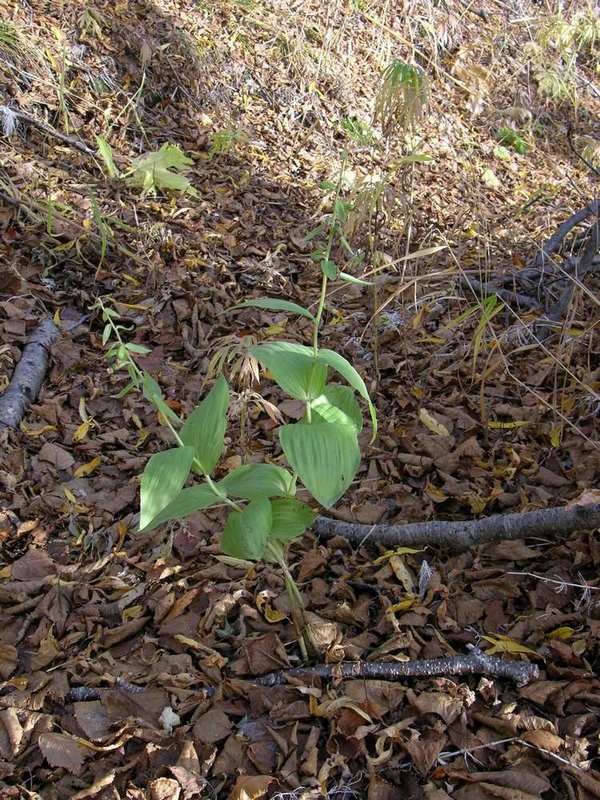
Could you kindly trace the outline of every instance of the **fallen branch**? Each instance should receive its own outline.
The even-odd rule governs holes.
[[[574,506],[570,508],[555,507],[520,513],[502,514],[480,519],[459,521],[435,521],[394,525],[367,525],[345,522],[320,516],[315,520],[313,527],[316,533],[325,536],[340,536],[360,544],[367,540],[391,547],[402,545],[421,547],[426,545],[444,547],[454,551],[461,551],[482,543],[535,537],[557,539],[579,530],[590,530],[600,526],[600,504]]]
[[[39,324],[30,337],[24,349],[8,387],[0,398],[0,428],[4,426],[13,428],[17,428],[24,415],[29,404],[37,398],[47,370],[50,349],[60,332],[50,318],[46,318]]]
[[[302,667],[278,671],[256,678],[251,679],[252,683],[270,687],[285,684],[288,678],[311,679],[309,678],[360,679],[399,680],[403,678],[425,676],[445,676],[471,674],[481,674],[511,679],[520,687],[539,678],[539,668],[534,664],[489,656],[473,646],[469,655],[464,655],[400,662],[343,662],[336,664],[317,665],[313,667]]]
[[[594,200],[590,205],[576,212],[559,226],[556,231],[537,254],[532,262],[531,267],[538,269],[542,269],[550,256],[558,250],[563,240],[572,229],[593,214],[598,214],[600,211],[600,201]]]

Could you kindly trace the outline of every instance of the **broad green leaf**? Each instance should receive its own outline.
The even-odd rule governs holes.
[[[353,284],[367,286],[372,286],[373,282],[358,278],[354,276],[344,272],[340,272],[339,277],[342,281]]]
[[[353,426],[358,433],[362,430],[363,422],[361,411],[353,390],[349,387],[336,384],[328,384],[321,395],[310,403],[313,414],[313,418],[317,417],[324,422],[347,424]]]
[[[247,300],[232,307],[236,309],[247,307],[254,307],[258,308],[278,311],[279,310],[287,311],[304,316],[314,321],[314,317],[312,313],[305,308],[293,302],[275,298],[259,298],[255,299]]]
[[[312,348],[290,342],[261,343],[249,348],[249,352],[265,367],[270,371],[277,384],[292,397],[299,400],[308,401],[321,394],[325,385],[327,370],[325,363],[321,363],[315,359]]]
[[[132,162],[132,167],[128,174],[128,182],[132,185],[142,188],[144,194],[156,194],[156,190],[172,190],[197,195],[196,191],[185,176],[193,162],[176,146],[166,143],[157,151],[144,154]]]
[[[213,470],[222,453],[224,446],[224,438],[227,420],[227,411],[229,399],[229,393],[228,384],[221,375],[215,383],[208,395],[196,408],[188,418],[181,429],[180,436],[185,445],[193,447],[195,458],[204,474],[210,474]]]
[[[99,155],[100,155],[105,166],[109,178],[114,178],[119,176],[119,171],[115,165],[111,145],[102,137],[96,135],[96,141]]]
[[[293,498],[277,499],[271,501],[272,513],[272,525],[269,538],[282,542],[288,541],[302,534],[313,522],[317,515],[309,506]]]
[[[177,519],[181,519],[199,510],[221,503],[222,499],[215,495],[213,491],[207,486],[203,485],[200,485],[182,489],[179,493],[151,522],[148,526],[143,529],[143,532],[148,532],[160,525],[171,520]]]
[[[259,498],[252,501],[241,511],[231,511],[221,538],[221,550],[227,555],[242,559],[259,560],[263,557],[264,552],[272,524],[272,513],[270,500],[264,498]]]
[[[159,514],[165,508],[176,498],[183,486],[188,476],[194,455],[193,449],[189,447],[180,447],[161,452],[152,456],[146,465],[142,476],[140,492],[140,530],[147,528]]]
[[[297,423],[283,426],[279,430],[280,443],[288,461],[312,495],[325,507],[331,507],[344,493],[356,474],[360,461],[360,451],[357,440],[356,430],[349,425],[326,423]]]
[[[362,378],[356,370],[345,358],[334,351],[326,349],[320,349],[318,356],[319,360],[336,370],[367,402],[373,427],[373,431],[371,441],[374,441],[377,433],[377,418],[375,408],[371,400],[365,384]]]
[[[329,278],[333,280],[337,278],[338,274],[338,269],[336,265],[333,261],[327,259],[323,259],[320,264],[322,272]]]
[[[181,424],[179,418],[168,405],[164,399],[159,385],[155,379],[150,376],[147,372],[143,372],[143,391],[144,397],[150,401],[164,417],[170,420],[173,424],[177,425]]]
[[[223,479],[218,484],[219,488],[225,491],[228,496],[251,500],[261,497],[272,497],[294,495],[294,479],[287,469],[271,464],[251,464],[242,466],[233,470]]]

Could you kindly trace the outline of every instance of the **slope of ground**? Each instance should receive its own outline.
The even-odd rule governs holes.
[[[247,680],[301,662],[281,577],[267,564],[245,571],[218,558],[223,510],[200,512],[166,530],[136,534],[139,478],[149,456],[171,441],[151,405],[135,393],[118,398],[125,377],[108,369],[95,301],[100,295],[121,314],[130,340],[151,350],[141,361],[179,412],[189,413],[224,363],[235,392],[223,468],[281,458],[268,401],[292,421],[299,412],[266,378],[250,386],[249,337],[306,340],[310,327],[271,312],[226,310],[248,296],[272,294],[309,305],[317,300],[319,276],[305,237],[331,208],[321,182],[335,180],[345,162],[345,197],[358,208],[356,188],[366,176],[387,177],[382,214],[355,214],[352,247],[375,256],[363,268],[386,267],[376,290],[338,285],[329,293],[322,340],[348,357],[370,385],[382,426],[349,493],[332,512],[340,519],[374,523],[459,518],[544,507],[598,494],[600,371],[595,274],[572,298],[566,319],[550,338],[532,342],[523,332],[538,312],[499,306],[490,320],[465,283],[523,267],[562,220],[594,197],[594,176],[569,145],[569,124],[577,150],[600,138],[595,63],[582,55],[573,76],[578,102],[550,102],[540,89],[558,58],[552,48],[538,53],[539,6],[526,2],[378,3],[138,2],[9,4],[0,31],[0,87],[4,126],[0,155],[0,389],[5,387],[27,336],[41,316],[52,315],[63,330],[42,395],[16,432],[1,429],[0,796],[8,798],[302,798],[585,798],[598,796],[598,540],[593,534],[578,534],[561,543],[537,541],[491,544],[457,556],[434,551],[386,553],[375,545],[305,537],[291,548],[292,571],[303,593],[326,662],[428,658],[466,652],[468,644],[538,664],[543,678],[523,688],[483,676],[386,681],[302,681],[268,689]],[[429,77],[429,103],[415,129],[384,142],[371,119],[383,68],[394,58],[419,63]],[[124,178],[110,175],[95,137],[108,141],[120,174],[142,153],[177,144],[192,161],[187,177],[195,193],[142,194]],[[519,128],[528,146],[524,154],[497,140],[501,126]],[[249,402],[250,433],[239,428],[239,410]]]

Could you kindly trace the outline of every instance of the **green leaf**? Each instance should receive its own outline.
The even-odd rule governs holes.
[[[183,486],[188,476],[194,455],[193,449],[189,447],[180,447],[161,452],[152,456],[146,465],[142,476],[140,494],[140,530],[147,528],[159,514],[165,508],[176,498]]]
[[[312,348],[289,342],[261,343],[249,348],[249,352],[265,367],[270,371],[277,384],[292,397],[299,400],[308,401],[321,394],[325,385],[327,370],[326,365],[315,359]]]
[[[269,538],[282,542],[288,541],[302,534],[313,522],[317,515],[309,506],[293,498],[271,500],[272,514],[272,525]]]
[[[132,162],[132,168],[128,174],[128,181],[131,185],[142,188],[144,194],[156,194],[156,190],[172,190],[197,195],[196,191],[185,176],[193,162],[176,146],[166,143],[157,151],[144,154]]]
[[[373,285],[373,282],[358,278],[354,276],[344,272],[339,272],[339,278],[345,282],[358,285],[371,286]]]
[[[362,378],[356,370],[345,358],[334,351],[320,348],[318,358],[339,373],[361,396],[367,402],[373,427],[373,431],[371,441],[374,441],[377,433],[377,418],[375,408],[371,400],[365,384]]]
[[[133,343],[129,342],[125,344],[126,350],[134,353],[144,355],[149,353],[152,351],[147,347]]]
[[[323,394],[311,401],[311,408],[314,418],[318,421],[350,425],[359,433],[362,429],[363,423],[362,414],[353,390],[349,387],[336,384],[328,384],[325,388]]]
[[[148,532],[160,525],[171,520],[183,518],[199,510],[207,508],[220,503],[222,499],[215,495],[213,491],[207,486],[202,485],[182,489],[179,493],[143,530],[143,532]]]
[[[221,375],[215,383],[213,387],[206,397],[197,407],[188,418],[181,429],[180,436],[185,445],[193,447],[195,458],[204,474],[210,474],[213,470],[222,453],[224,446],[224,438],[227,421],[227,411],[229,400],[229,393],[228,384]]]
[[[360,452],[355,429],[348,425],[325,423],[298,423],[282,426],[279,430],[280,443],[288,461],[312,495],[325,507],[331,507],[344,493],[356,474],[360,461]]]
[[[119,176],[119,171],[115,165],[111,145],[102,137],[96,135],[96,141],[98,149],[98,152],[104,163],[108,177],[115,178]]]
[[[223,479],[218,483],[218,487],[226,492],[228,496],[251,500],[261,497],[272,497],[294,495],[294,479],[287,469],[271,464],[251,464],[242,466],[233,470]]]
[[[143,396],[150,401],[165,418],[175,425],[179,425],[180,421],[178,416],[168,405],[164,399],[159,385],[155,379],[150,376],[147,372],[143,372]]]
[[[337,278],[338,274],[338,269],[335,263],[328,259],[323,259],[320,264],[322,272],[329,278],[333,280]]]
[[[258,560],[262,559],[272,524],[272,513],[270,501],[264,497],[252,501],[241,511],[231,511],[221,538],[221,550],[227,555],[243,559]]]
[[[312,313],[305,308],[295,303],[289,301],[273,298],[259,298],[245,301],[234,306],[232,310],[247,307],[253,307],[271,310],[281,310],[288,311],[292,313],[297,313],[314,321],[314,317]]]

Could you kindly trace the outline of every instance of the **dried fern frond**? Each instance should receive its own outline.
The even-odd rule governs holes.
[[[388,137],[394,128],[404,131],[415,126],[422,116],[428,97],[428,83],[425,74],[421,68],[395,59],[384,71],[382,77],[382,84],[375,101],[374,114],[374,122],[380,124],[384,136]]]

